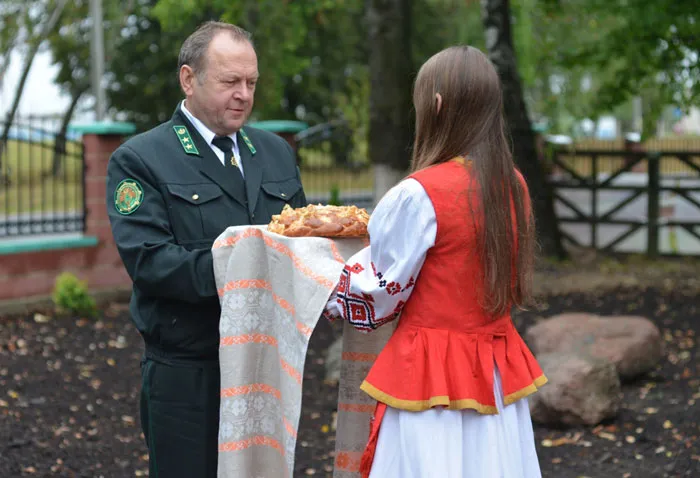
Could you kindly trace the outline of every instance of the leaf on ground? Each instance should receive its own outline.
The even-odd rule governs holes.
[[[44,315],[40,313],[35,313],[33,319],[36,323],[47,323],[52,319],[48,316]]]
[[[603,431],[597,434],[598,437],[604,439],[611,441],[615,441],[618,439],[617,438],[614,434]]]

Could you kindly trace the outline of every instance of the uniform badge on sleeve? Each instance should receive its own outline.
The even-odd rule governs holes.
[[[137,210],[143,201],[144,192],[142,187],[136,180],[130,179],[125,179],[120,182],[115,191],[114,199],[116,209],[120,214],[125,215],[131,214]]]

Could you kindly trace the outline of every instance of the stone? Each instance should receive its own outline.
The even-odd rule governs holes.
[[[619,409],[622,397],[620,380],[613,363],[606,359],[576,354],[552,353],[539,356],[538,360],[549,382],[530,398],[530,410],[533,421],[550,426],[562,426],[595,425],[616,415]]]
[[[556,352],[576,352],[600,358],[605,358],[613,362],[621,379],[628,380],[653,370],[662,358],[663,352],[663,339],[657,326],[647,318],[635,316],[609,316],[603,317],[592,314],[580,313],[565,313],[544,320],[529,328],[525,334],[525,339],[535,356]]]

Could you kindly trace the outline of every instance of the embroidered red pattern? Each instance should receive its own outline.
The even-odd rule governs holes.
[[[346,292],[347,280],[346,276],[343,274],[340,279],[338,286],[338,291],[336,291],[342,293]]]
[[[396,282],[392,282],[388,284],[387,283],[386,289],[389,294],[394,295],[399,293],[403,290],[402,289],[400,284]]]
[[[337,293],[337,301],[343,312],[343,316],[355,327],[361,330],[373,330],[397,318],[405,305],[405,301],[399,301],[393,311],[384,317],[376,318],[374,303],[374,297],[368,294],[355,294],[351,292],[352,274],[358,274],[365,270],[360,264],[345,265],[342,272]],[[373,273],[378,281],[378,285],[390,295],[395,295],[407,290],[416,283],[412,276],[407,285],[403,288],[400,283],[394,281],[387,283],[381,272],[377,272],[375,265],[371,263]]]

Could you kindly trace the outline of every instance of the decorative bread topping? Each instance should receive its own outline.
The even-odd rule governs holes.
[[[279,215],[273,215],[267,231],[290,237],[361,237],[367,235],[367,227],[369,220],[369,215],[365,209],[354,206],[335,206],[318,204],[294,209],[287,204]]]

